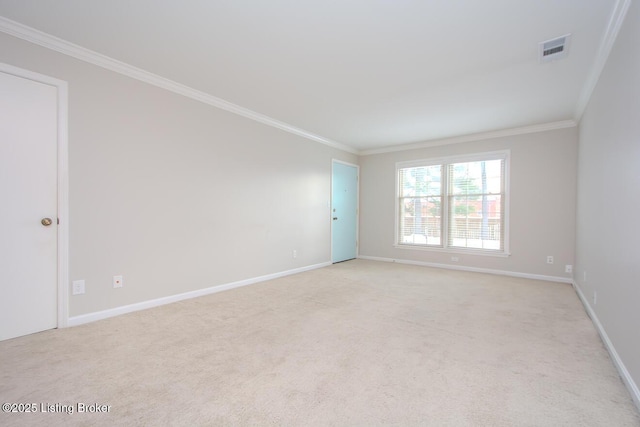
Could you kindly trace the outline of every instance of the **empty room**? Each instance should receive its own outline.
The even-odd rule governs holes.
[[[0,426],[176,425],[393,426],[640,426],[640,253],[635,243],[640,241],[640,28],[640,4],[632,0],[342,1],[0,0],[0,251]]]

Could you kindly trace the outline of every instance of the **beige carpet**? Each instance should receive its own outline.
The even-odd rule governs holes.
[[[38,413],[0,413],[0,425],[197,425],[374,426],[378,425],[477,426],[640,426],[640,417],[571,285],[358,260],[280,279],[68,329],[50,331],[0,342],[0,401],[37,404]],[[77,413],[78,403],[87,404],[111,405],[108,413]],[[57,412],[40,413],[43,404],[53,411],[72,407],[75,413]]]

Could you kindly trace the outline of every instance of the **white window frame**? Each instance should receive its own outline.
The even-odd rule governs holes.
[[[509,222],[510,216],[509,212],[510,198],[510,150],[501,150],[488,152],[406,161],[396,163],[395,178],[395,218],[394,247],[401,249],[455,253],[461,253],[502,257],[510,256],[509,245]],[[504,159],[504,202],[503,223],[504,227],[503,234],[504,241],[502,250],[471,248],[449,247],[449,240],[448,225],[449,219],[449,187],[448,165],[455,163],[495,160]],[[400,204],[401,194],[399,173],[401,169],[415,167],[426,166],[442,165],[443,171],[441,190],[441,197],[442,203],[441,210],[442,222],[441,237],[442,241],[440,246],[400,243]]]

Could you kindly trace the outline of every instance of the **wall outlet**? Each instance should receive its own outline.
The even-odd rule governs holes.
[[[451,259],[452,262],[459,262],[459,257],[455,256],[452,256]]]
[[[565,273],[572,273],[572,265],[565,265]]]
[[[113,276],[113,287],[116,288],[122,288],[123,286],[123,276]]]
[[[593,304],[596,305],[597,303],[597,293],[595,290],[593,293]]]
[[[583,271],[583,282],[587,282],[587,272],[585,271]]]
[[[83,280],[76,280],[72,282],[72,295],[76,295],[85,294],[85,281]]]
[[[294,249],[292,252],[292,256],[294,259],[297,258],[297,250]]]
[[[552,256],[547,256],[547,264],[554,264],[554,257]]]

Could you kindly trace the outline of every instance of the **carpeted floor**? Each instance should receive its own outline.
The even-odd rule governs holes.
[[[37,413],[0,413],[0,425],[160,425],[413,426],[640,426],[640,417],[571,285],[361,260],[356,260],[296,275],[72,328],[50,331],[0,342],[0,401],[36,404]],[[90,412],[96,405],[109,405],[108,412]]]

